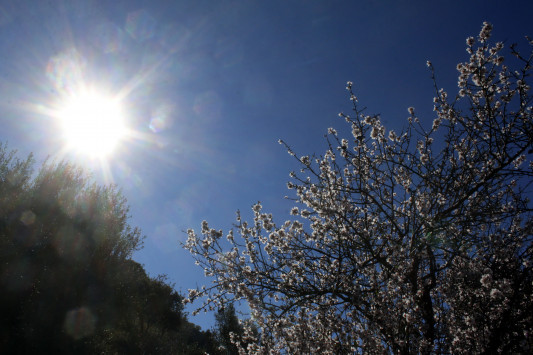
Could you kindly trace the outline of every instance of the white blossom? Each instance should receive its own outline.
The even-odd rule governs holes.
[[[331,128],[327,137],[328,148],[324,155],[297,156],[283,141],[302,173],[292,173],[288,186],[297,205],[289,210],[293,219],[278,226],[258,202],[252,207],[254,222],[248,224],[237,214],[237,223],[225,240],[218,240],[223,233],[202,222],[200,236],[190,229],[185,245],[213,282],[202,291],[190,290],[187,301],[207,299],[200,309],[205,310],[238,299],[247,303],[260,332],[255,334],[248,327],[249,347],[240,349],[241,354],[435,353],[440,354],[499,353],[532,353],[533,317],[527,312],[533,308],[532,231],[533,161],[532,112],[528,81],[532,70],[530,52],[523,56],[511,48],[523,66],[511,69],[500,54],[504,44],[489,45],[492,26],[485,22],[478,38],[469,37],[466,42],[470,58],[458,65],[458,96],[440,90],[433,101],[436,118],[416,117],[414,107],[407,108],[410,115],[403,130],[386,130],[379,116],[368,115],[355,101],[351,82],[347,83],[354,116],[340,115],[349,125],[353,138],[342,138]],[[235,343],[244,344],[243,339],[234,336]]]

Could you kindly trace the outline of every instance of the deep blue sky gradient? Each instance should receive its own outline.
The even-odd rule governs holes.
[[[249,207],[258,200],[283,223],[292,203],[284,199],[289,172],[299,167],[277,142],[281,137],[299,153],[322,153],[325,148],[323,136],[331,125],[346,133],[337,113],[351,110],[344,83],[352,80],[361,105],[368,107],[368,113],[380,113],[387,127],[399,129],[407,117],[407,107],[414,106],[423,122],[432,122],[432,84],[425,60],[433,61],[439,84],[453,93],[456,86],[456,63],[467,60],[465,37],[478,34],[484,20],[494,24],[493,39],[526,46],[523,35],[533,36],[533,1],[362,1],[310,0],[227,1],[125,1],[55,0],[46,1],[0,0],[0,140],[24,155],[34,152],[39,163],[47,157],[71,159],[93,171],[98,181],[118,183],[131,205],[132,224],[140,227],[147,236],[144,249],[134,256],[153,275],[165,273],[180,291],[208,282],[178,242],[185,240],[184,230],[191,227],[198,229],[203,218],[218,229],[229,229],[239,208],[248,217]],[[62,154],[63,143],[60,128],[48,111],[78,82],[123,94],[129,125],[137,136],[124,142],[104,166],[80,156]],[[213,325],[212,315],[191,318],[206,329]]]

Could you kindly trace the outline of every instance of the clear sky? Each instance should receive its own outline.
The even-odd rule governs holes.
[[[345,88],[346,81],[352,80],[361,105],[368,106],[368,113],[379,113],[387,127],[400,127],[408,116],[407,107],[414,106],[422,119],[432,123],[432,83],[425,62],[430,59],[435,66],[439,85],[454,93],[456,85],[456,63],[467,60],[465,37],[477,35],[484,20],[494,24],[493,39],[510,44],[516,41],[525,47],[524,35],[533,36],[533,1],[478,1],[264,0],[258,1],[66,0],[0,0],[0,141],[19,151],[21,158],[33,151],[39,163],[49,156],[56,159],[66,158],[92,170],[98,181],[117,183],[131,205],[132,225],[141,227],[146,237],[145,248],[134,256],[153,275],[166,273],[179,291],[209,282],[181,245],[187,228],[199,229],[202,219],[218,229],[229,229],[239,208],[247,217],[250,206],[259,200],[281,222],[287,219],[291,202],[284,199],[288,174],[298,166],[277,142],[281,137],[298,153],[322,153],[328,126],[343,131],[343,123],[336,115],[351,108]],[[89,88],[105,96],[119,98],[128,133],[108,156],[99,159],[68,147],[59,113],[80,88]],[[212,315],[190,318],[205,329],[213,325]],[[102,137],[97,135],[90,140],[100,147]]]

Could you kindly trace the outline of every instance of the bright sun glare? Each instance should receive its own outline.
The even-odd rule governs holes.
[[[84,92],[84,93],[71,97],[62,107],[59,113],[65,139],[67,143],[67,148],[89,156],[95,158],[105,158],[111,153],[119,142],[124,136],[126,131],[122,109],[119,100],[94,92]]]

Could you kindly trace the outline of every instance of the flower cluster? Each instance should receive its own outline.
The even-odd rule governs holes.
[[[291,210],[292,219],[278,226],[258,202],[253,208],[254,220],[250,225],[238,215],[235,229],[224,239],[222,233],[202,223],[202,238],[190,230],[186,246],[213,281],[210,287],[190,291],[189,298],[209,297],[201,308],[213,309],[230,300],[246,300],[260,334],[249,333],[243,353],[313,353],[334,354],[357,353],[525,353],[533,352],[533,262],[533,207],[529,199],[532,195],[533,121],[530,88],[527,82],[532,68],[533,52],[525,58],[511,48],[521,65],[517,71],[503,65],[503,43],[489,44],[492,26],[485,22],[478,37],[466,39],[469,62],[459,64],[459,93],[454,99],[435,85],[435,117],[428,120],[415,117],[415,109],[410,107],[406,128],[400,132],[387,131],[379,116],[365,115],[358,106],[351,81],[346,84],[354,110],[353,115],[339,114],[352,129],[351,139],[340,138],[332,128],[327,137],[328,149],[322,157],[299,156],[283,142],[300,167],[303,175],[292,173],[288,188],[294,191],[298,205]]]

